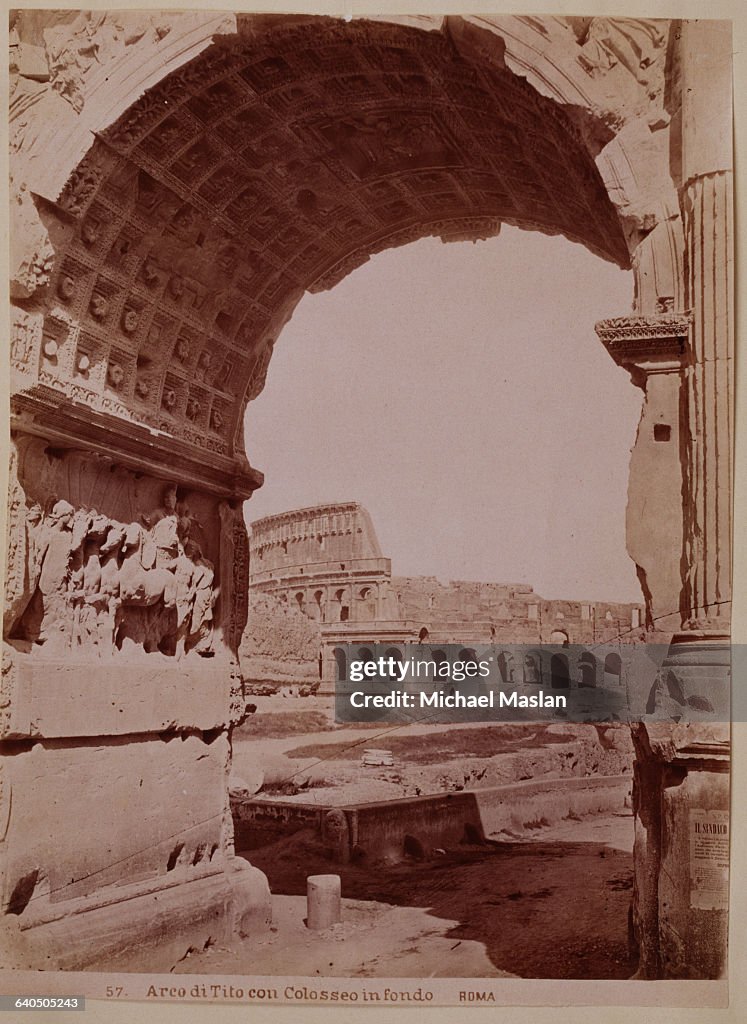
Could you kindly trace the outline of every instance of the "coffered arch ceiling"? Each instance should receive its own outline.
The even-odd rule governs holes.
[[[218,38],[201,54],[151,88],[97,139],[44,216],[56,255],[45,320],[41,380],[54,387],[63,382],[72,398],[229,457],[243,453],[242,414],[246,403],[262,389],[274,341],[304,292],[328,289],[375,253],[425,236],[476,240],[497,234],[502,223],[568,237],[624,268],[632,262],[622,225],[594,162],[594,154],[612,135],[588,113],[556,104],[494,58],[460,54],[447,32],[363,21],[347,25],[331,19],[301,19],[296,25],[270,19],[248,32]]]

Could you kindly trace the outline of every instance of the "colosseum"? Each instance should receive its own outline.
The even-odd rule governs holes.
[[[370,514],[357,502],[344,502],[294,510],[263,518],[251,523],[249,592],[253,605],[261,601],[266,614],[277,616],[271,663],[258,664],[253,658],[245,659],[245,673],[255,682],[310,682],[321,677],[325,686],[335,679],[334,649],[341,643],[431,642],[441,644],[471,642],[585,644],[640,638],[644,607],[638,604],[544,598],[527,583],[454,580],[446,583],[433,576],[393,576],[391,560],[383,555]],[[318,641],[318,654],[307,640],[305,664],[299,660],[297,631],[289,632],[287,624],[300,616],[308,620]]]

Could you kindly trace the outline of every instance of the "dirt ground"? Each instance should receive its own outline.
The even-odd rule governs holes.
[[[227,949],[213,947],[177,963],[174,973],[193,973],[353,977],[505,977],[576,979],[628,979],[638,966],[627,950],[628,914],[632,882],[632,819],[618,814],[566,821],[526,839],[480,847],[461,847],[429,861],[375,866],[375,870],[330,864],[313,838],[304,833],[252,852],[250,861],[267,873],[273,893],[273,931]],[[341,875],[343,899],[342,923],[321,933],[311,933],[304,924],[306,876],[332,870]]]
[[[451,930],[459,922],[440,919],[420,908],[399,907],[377,902],[343,899],[341,922],[322,932],[310,932],[305,923],[306,901],[302,896],[273,896],[273,929],[268,935],[251,939],[230,949],[212,948],[189,956],[174,966],[173,973],[226,975],[237,974],[257,977],[288,976],[296,978],[332,977],[339,978],[398,978],[461,977],[490,978],[511,976],[493,965],[481,942],[451,938]]]
[[[481,942],[496,969],[521,977],[580,979],[626,979],[636,971],[636,961],[628,953],[628,913],[632,884],[632,817],[614,815],[563,823],[555,828],[538,830],[536,837],[510,842],[492,842],[486,847],[463,846],[426,861],[374,866],[330,865],[320,844],[306,832],[251,852],[250,861],[267,874],[273,894],[305,895],[307,875],[332,871],[341,875],[343,896],[353,899],[426,909],[434,917],[456,922],[446,933],[449,939]]]
[[[254,739],[242,734],[235,737],[233,745],[233,775],[238,793],[329,805],[382,800],[503,785],[532,778],[584,777],[632,773],[633,753],[629,730],[591,725],[543,724],[420,724],[390,727],[382,733],[358,728],[332,728],[304,735],[292,729],[281,737],[283,715],[272,709],[272,714],[261,714],[256,720],[270,726],[273,735]],[[389,748],[394,756],[394,768],[362,768],[360,758],[365,746]]]
[[[179,970],[278,975],[372,977],[514,977],[572,979],[628,979],[638,966],[628,947],[628,915],[632,885],[633,820],[630,813],[599,815],[526,830],[523,834],[494,836],[485,846],[462,846],[399,863],[333,865],[315,834],[301,831],[242,854],[267,875],[274,900],[275,933],[232,950],[211,949],[191,957]],[[239,777],[260,763],[264,771],[263,792],[275,799],[331,804],[476,788],[529,778],[610,775],[628,771],[632,753],[628,733],[586,727],[404,726],[383,734],[376,744],[393,749],[394,769],[361,769],[361,747],[372,744],[365,730],[335,727],[330,717],[319,732],[303,732],[309,718],[283,734],[283,710],[276,700],[265,708],[264,737],[236,736],[233,768]],[[339,873],[345,905],[342,923],[328,933],[310,934],[304,925],[306,881],[309,874]],[[310,780],[301,792],[282,793],[283,780],[300,776]],[[320,702],[312,708],[316,725],[331,710]]]

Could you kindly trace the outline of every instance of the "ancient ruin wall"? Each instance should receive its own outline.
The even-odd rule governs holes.
[[[319,636],[335,633],[334,624],[358,624],[369,632],[378,625],[384,636],[394,628],[408,629],[414,639],[424,627],[442,642],[481,639],[549,640],[553,632],[564,632],[572,643],[617,638],[640,639],[644,606],[610,602],[549,601],[534,592],[529,584],[456,581],[444,584],[434,577],[392,577],[390,560],[383,557],[370,515],[359,503],[341,503],[285,512],[251,523],[249,590],[253,600],[261,593],[272,598],[281,608],[298,613],[322,626]],[[275,648],[282,661],[291,662],[294,656],[280,638]]]
[[[250,549],[252,560],[252,581],[256,582],[266,578],[265,574],[288,575],[291,570],[305,569],[315,571],[324,564],[347,563],[363,559],[379,559],[383,557],[373,524],[367,511],[358,503],[348,502],[295,510],[254,521],[251,525]]]
[[[479,623],[479,638],[521,642],[549,641],[553,633],[565,633],[570,643],[583,643],[616,639],[639,641],[643,634],[643,604],[615,602],[548,600],[538,594],[527,584],[457,581],[443,583],[432,577],[394,577],[391,582],[397,600],[401,618],[425,623],[443,639],[451,633],[454,642],[470,638],[477,639],[473,625]]]
[[[383,556],[370,515],[359,503],[347,502],[290,511],[252,522],[250,543],[252,568],[249,580],[250,591],[271,595],[282,604],[319,623],[358,622],[397,617],[397,611],[390,584],[391,561]]]
[[[249,625],[242,639],[239,651],[240,668],[248,694],[265,685],[274,687],[292,685],[317,688],[320,682],[320,655],[322,648],[321,626],[297,609],[280,600],[275,596],[250,589],[249,610]]]

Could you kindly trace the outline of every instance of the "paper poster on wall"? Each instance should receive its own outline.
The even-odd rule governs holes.
[[[698,809],[692,809],[690,813],[690,903],[693,908],[709,910],[728,910],[729,825],[729,812]]]

